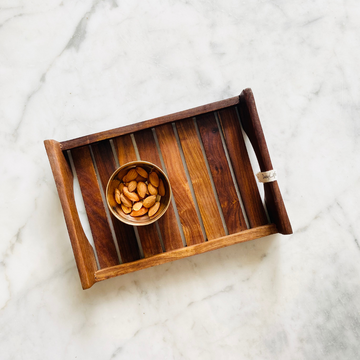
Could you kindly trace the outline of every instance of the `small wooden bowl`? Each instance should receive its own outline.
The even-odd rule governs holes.
[[[108,182],[106,190],[106,196],[107,204],[112,214],[121,221],[126,224],[136,226],[144,226],[155,222],[165,213],[169,206],[171,201],[172,193],[169,180],[165,173],[159,167],[152,163],[144,161],[134,161],[123,165],[113,173]],[[149,173],[155,171],[164,184],[165,190],[165,194],[160,201],[160,207],[156,214],[150,218],[148,214],[138,217],[134,217],[129,214],[125,214],[122,210],[120,205],[116,203],[114,195],[115,190],[129,170],[137,167],[141,167]]]

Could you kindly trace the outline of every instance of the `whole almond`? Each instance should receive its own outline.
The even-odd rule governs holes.
[[[149,175],[149,180],[152,185],[156,187],[160,186],[159,185],[159,178],[156,172],[151,172]]]
[[[120,193],[119,189],[116,188],[115,191],[115,201],[119,204],[121,204],[121,198],[120,200],[121,191]]]
[[[124,184],[124,183],[120,183],[118,187],[118,188],[120,192],[121,194],[125,185]]]
[[[165,196],[165,189],[164,184],[161,178],[159,181],[159,183],[158,192],[160,196]]]
[[[153,195],[157,195],[158,193],[158,189],[155,187],[150,183],[148,185],[148,190],[149,194]]]
[[[147,185],[143,182],[138,182],[137,185],[137,192],[140,198],[144,198],[146,195],[147,189]]]
[[[146,179],[148,178],[148,173],[142,168],[141,167],[137,167],[136,170],[139,175]]]
[[[155,202],[155,204],[150,208],[148,213],[149,217],[151,217],[155,215],[159,209],[160,205],[160,202]]]
[[[147,208],[149,208],[153,206],[156,200],[156,195],[152,195],[150,196],[149,196],[143,200],[143,206]]]
[[[137,202],[140,200],[138,195],[134,192],[130,192],[126,186],[123,189],[123,193],[128,199],[132,201]]]
[[[133,205],[132,209],[135,211],[137,211],[141,209],[143,205],[142,202],[137,202]]]
[[[129,181],[135,180],[138,175],[137,171],[134,169],[130,169],[126,175],[124,176],[123,180],[126,184],[126,182],[131,182]]]
[[[145,215],[148,211],[148,209],[144,207],[143,206],[140,210],[136,211],[133,211],[129,214],[134,217]]]
[[[122,204],[121,207],[124,213],[127,214],[131,213],[132,210],[131,207],[126,207],[126,206]]]
[[[133,192],[137,187],[137,182],[134,180],[133,180],[129,183],[128,188],[129,192]]]
[[[122,194],[120,195],[121,203],[124,205],[131,208],[132,206],[132,202],[125,196],[123,195],[125,194]]]

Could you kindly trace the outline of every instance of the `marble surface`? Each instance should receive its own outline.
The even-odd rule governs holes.
[[[43,1],[1,0],[0,5],[0,157],[1,161],[0,246],[0,359],[357,359],[360,351],[360,162],[359,158],[360,114],[359,64],[360,60],[360,3],[354,0],[338,1],[193,1]],[[270,151],[294,231],[292,236],[275,235],[105,281],[84,292],[81,288],[57,192],[43,144],[43,139],[63,140],[140,121],[237,95],[247,86],[253,89]]]

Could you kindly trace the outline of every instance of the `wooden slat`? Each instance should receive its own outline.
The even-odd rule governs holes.
[[[221,109],[230,106],[235,105],[239,103],[239,97],[238,96],[219,101],[193,108],[168,115],[122,127],[89,135],[66,141],[60,142],[62,150],[68,150],[73,148],[90,144],[99,141],[132,133],[140,130],[179,120],[184,118],[196,116],[200,114]]]
[[[115,246],[110,229],[103,202],[93,163],[91,158],[89,146],[73,149],[71,152],[73,159],[82,194],[86,211],[98,257],[100,267],[103,268],[116,265],[119,261]]]
[[[98,270],[95,275],[95,281],[97,282],[105,280],[109,278],[140,270],[158,265],[207,252],[239,243],[256,239],[262,237],[277,233],[277,229],[275,224],[270,224],[268,225],[262,226],[252,229],[245,230],[238,233],[222,237],[211,241],[205,242],[188,247],[185,247],[153,256],[153,257],[146,259],[142,259],[138,261],[130,263],[118,265],[108,269]]]
[[[158,220],[158,224],[160,229],[163,242],[166,251],[168,251],[183,247],[183,243],[175,214],[174,209],[171,203],[169,207],[163,216]],[[147,129],[134,133],[139,153],[141,160],[148,161],[162,168],[162,166],[159,155],[157,149],[154,137],[151,129]]]
[[[157,230],[155,223],[145,226],[138,226],[137,228],[145,259],[146,258],[162,252],[162,248]],[[124,135],[114,139],[114,143],[120,166],[129,162],[137,160],[136,154],[130,135]]]
[[[259,117],[256,106],[254,97],[251,89],[245,89],[240,96],[240,102],[238,106],[243,127],[250,140],[256,154],[259,165],[262,172],[268,171],[273,169],[272,164]],[[280,233],[285,234],[292,234],[292,229],[277,181],[264,184],[265,201],[271,220],[275,222]]]
[[[187,245],[193,245],[204,241],[200,223],[196,211],[189,186],[183,166],[181,157],[174,132],[171,124],[166,124],[156,128],[156,132],[160,147],[171,186],[182,226]]]
[[[139,248],[133,227],[125,224],[120,221],[110,212],[110,214],[118,245],[121,257],[123,263],[134,261],[140,258]],[[105,194],[108,180],[112,174],[117,168],[109,140],[104,140],[106,141],[99,142],[92,145],[92,149],[100,178],[102,187]]]
[[[207,159],[213,179],[226,224],[229,234],[232,234],[247,229],[246,223],[242,211],[232,178],[219,131],[216,121],[214,113],[208,113],[196,117],[197,123],[203,144]]]
[[[217,238],[225,235],[225,233],[213,190],[201,148],[200,142],[196,130],[193,119],[186,119],[176,123],[178,133],[189,173],[200,212],[206,233],[209,240]]]
[[[239,189],[247,216],[251,227],[255,227],[267,224],[268,223],[266,215],[260,196],[253,171],[247,151],[243,137],[239,121],[234,107],[219,110],[219,116],[222,129],[225,138],[226,144]]]
[[[69,234],[72,247],[81,282],[83,289],[89,288],[95,283],[94,275],[97,268],[94,251],[87,238],[84,232],[80,221],[75,202],[73,184],[73,176],[69,164],[65,159],[64,155],[60,148],[60,143],[53,140],[46,140],[44,143],[54,177]]]

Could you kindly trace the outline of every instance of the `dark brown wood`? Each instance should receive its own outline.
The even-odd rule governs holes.
[[[120,221],[110,212],[111,219],[116,237],[121,257],[123,263],[134,261],[140,258],[139,248],[133,227],[125,224]],[[99,142],[92,145],[92,149],[104,193],[106,193],[106,188],[108,181],[112,174],[117,168],[109,140],[104,140],[106,141]]]
[[[141,226],[137,227],[138,232],[145,259],[146,258],[162,252],[162,248],[159,236],[155,225],[154,223],[146,226]],[[115,147],[120,165],[123,165],[129,162],[137,160],[135,149],[132,142],[130,135],[126,135],[115,138],[114,141]]]
[[[219,117],[226,144],[232,165],[244,206],[251,228],[267,224],[268,222],[266,215],[260,196],[255,178],[243,137],[239,121],[234,107],[219,110]]]
[[[146,259],[142,259],[135,262],[124,264],[101,270],[98,270],[95,275],[96,282],[108,279],[112,277],[117,276],[136,271],[151,267],[173,261],[225,247],[239,243],[256,239],[277,233],[277,229],[274,223],[268,225],[262,226],[252,229],[245,230],[241,232],[198,244],[189,247],[185,247],[153,256],[153,257]]]
[[[85,208],[88,218],[97,254],[100,267],[103,268],[119,264],[119,261],[114,242],[112,236],[105,209],[95,171],[91,156],[90,150],[88,146],[74,149],[71,152],[78,179],[84,202]]]
[[[183,243],[172,203],[170,205],[166,212],[158,221],[159,226],[165,250],[168,251],[183,247]],[[135,133],[135,137],[139,153],[141,160],[148,161],[158,166],[162,169],[162,165],[160,159],[157,149],[155,140],[151,129],[147,129]]]
[[[54,140],[45,140],[44,143],[52,170],[60,200],[64,215],[66,224],[68,230],[73,251],[81,282],[83,289],[87,289],[95,283],[94,274],[97,268],[94,252],[92,247],[87,239],[82,227],[77,210],[74,196],[73,183],[73,176],[70,167],[63,154],[60,147],[60,143]]]
[[[196,130],[193,119],[186,119],[176,123],[177,130],[183,151],[189,173],[200,212],[207,237],[209,240],[217,238],[225,235],[225,233],[213,190],[202,152],[200,142]]]
[[[229,234],[232,234],[247,229],[247,227],[241,208],[232,178],[219,131],[216,121],[214,113],[208,113],[196,117],[197,123],[212,176],[224,217]]]
[[[251,89],[246,89],[241,93],[240,98],[239,111],[243,128],[250,140],[255,152],[262,172],[268,171],[273,169],[269,153],[260,121],[257,110],[254,97]],[[277,181],[264,184],[265,201],[271,220],[275,222],[280,233],[285,234],[292,234],[292,229]]]
[[[109,139],[123,135],[132,133],[140,130],[179,120],[184,118],[191,117],[204,113],[221,109],[230,106],[238,104],[239,100],[239,96],[215,102],[179,112],[145,121],[122,127],[89,135],[66,141],[61,142],[61,146],[62,150],[66,150],[90,144],[99,141]]]
[[[171,124],[166,124],[156,128],[156,132],[165,165],[173,193],[174,198],[177,208],[185,239],[188,246],[203,242],[204,240],[200,224],[187,180],[176,138]]]

